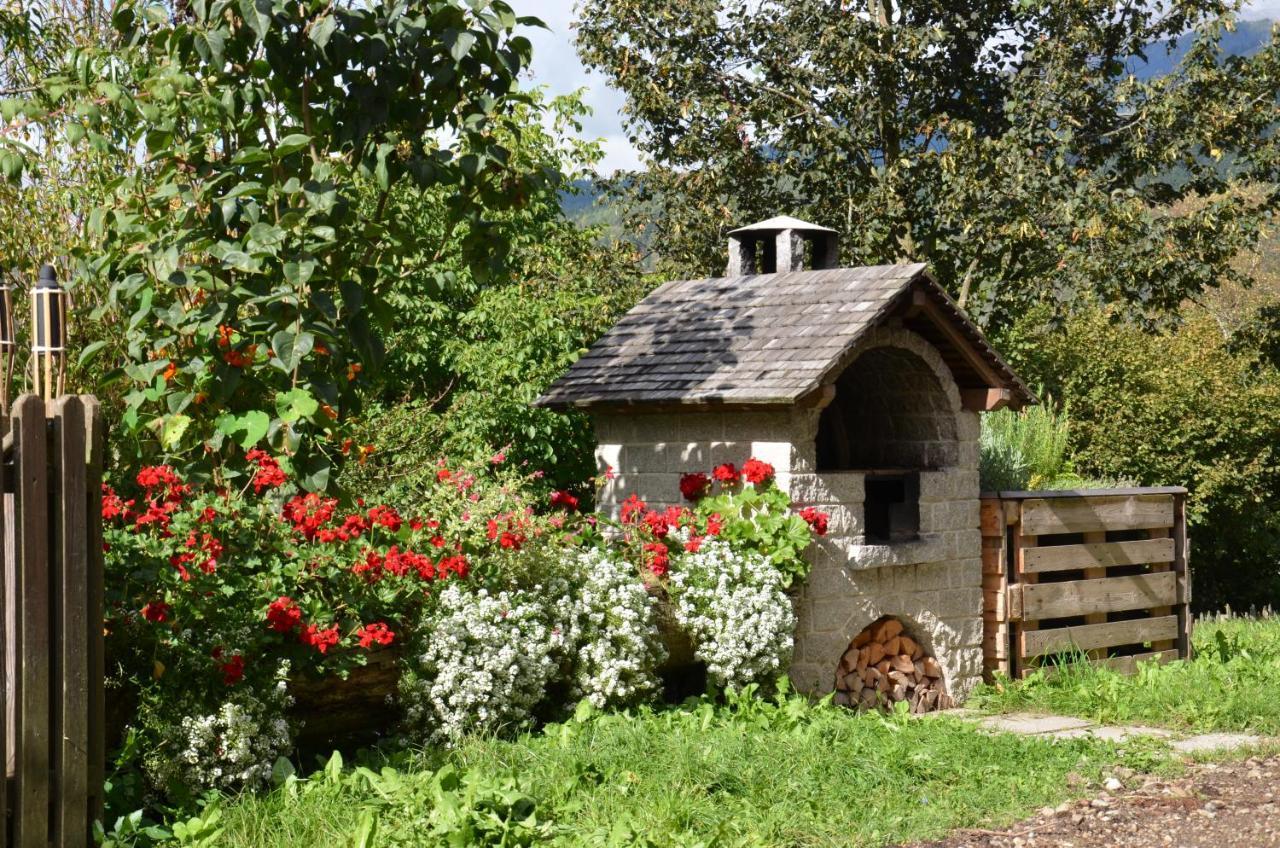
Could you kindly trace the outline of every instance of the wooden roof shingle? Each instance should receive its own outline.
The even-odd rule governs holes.
[[[951,359],[975,364],[974,373],[957,374],[958,384],[1011,391],[1010,403],[1018,407],[1035,398],[993,350],[979,330],[918,263],[666,282],[657,288],[631,310],[534,403],[558,409],[640,405],[679,405],[784,406],[798,403],[835,380],[848,364],[846,357],[866,334],[894,314],[927,310],[947,341],[930,340],[936,344],[967,348]]]

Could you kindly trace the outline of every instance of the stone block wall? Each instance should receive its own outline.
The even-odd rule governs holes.
[[[793,471],[812,471],[814,461],[813,434],[816,429],[818,411],[789,408],[773,411],[694,411],[671,413],[594,414],[593,419],[598,443],[596,453],[598,472],[606,480],[597,495],[598,509],[617,517],[622,502],[634,492],[654,508],[684,504],[678,486],[681,474],[693,471],[709,471],[715,466],[729,461],[738,466],[753,457],[772,464],[784,489]]]
[[[926,367],[936,384],[919,386],[919,392],[934,392],[926,407],[935,414],[950,416],[947,427],[930,429],[931,440],[943,431],[955,441],[943,447],[944,467],[920,471],[920,535],[915,541],[869,546],[863,536],[864,475],[855,471],[818,471],[815,444],[822,410],[807,407],[747,412],[692,409],[686,412],[595,414],[599,471],[613,470],[598,496],[599,509],[617,516],[622,502],[634,492],[654,508],[680,504],[679,475],[753,457],[773,464],[779,483],[798,505],[815,505],[830,514],[829,531],[810,548],[811,575],[795,596],[798,624],[791,676],[798,689],[818,694],[831,692],[839,659],[858,632],[883,614],[898,617],[917,641],[942,664],[947,690],[960,701],[982,677],[982,633],[981,542],[979,530],[978,413],[964,411],[951,372],[928,341],[904,330],[878,330],[863,344],[863,351],[892,346],[895,357],[909,351]],[[926,405],[914,404],[915,415]],[[845,408],[855,399],[842,398]]]

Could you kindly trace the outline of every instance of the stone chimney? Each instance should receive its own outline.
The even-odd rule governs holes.
[[[735,229],[729,233],[729,253],[726,277],[805,270],[805,242],[809,244],[810,268],[816,270],[836,267],[838,260],[838,231],[786,216],[776,216],[765,221]]]

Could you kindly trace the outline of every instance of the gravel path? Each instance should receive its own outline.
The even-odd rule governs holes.
[[[1280,845],[1280,756],[1226,764],[1190,765],[1184,776],[1170,780],[1119,773],[1115,776],[1126,785],[1108,780],[1111,791],[1040,811],[1036,816],[1002,830],[960,830],[940,841],[918,844],[918,848],[1138,848],[1266,848]]]

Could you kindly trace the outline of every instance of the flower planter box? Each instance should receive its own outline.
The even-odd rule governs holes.
[[[694,655],[694,647],[686,632],[682,629],[676,620],[674,606],[664,590],[654,587],[649,590],[655,601],[655,617],[660,639],[667,652],[667,659],[656,669],[661,673],[692,666],[696,661]]]
[[[395,646],[371,652],[366,665],[353,669],[345,679],[337,676],[313,677],[301,675],[291,680],[289,691],[295,701],[289,711],[289,717],[298,723],[297,743],[304,748],[331,745],[335,740],[344,742],[383,735],[395,727],[401,715],[395,700],[400,674],[401,647]]]

